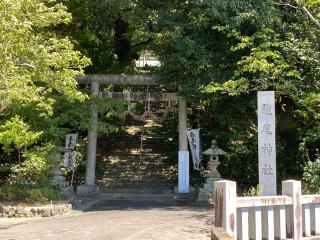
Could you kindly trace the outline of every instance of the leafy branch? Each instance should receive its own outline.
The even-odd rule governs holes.
[[[289,2],[277,1],[268,0],[268,2],[269,2],[276,5],[285,6],[298,10],[302,11],[307,18],[309,18],[312,23],[319,29],[320,29],[320,23],[313,15],[307,7],[306,2],[307,1],[293,0],[291,4],[290,0]]]

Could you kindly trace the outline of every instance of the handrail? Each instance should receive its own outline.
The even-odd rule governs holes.
[[[320,239],[320,195],[301,195],[301,182],[293,180],[282,181],[282,195],[274,196],[238,197],[236,191],[236,182],[224,180],[215,182],[215,227],[221,227],[234,239],[286,239],[291,238],[295,240],[306,239]]]
[[[292,197],[286,196],[257,196],[253,197],[237,197],[236,202],[237,200],[237,208],[247,207],[270,206],[287,205],[291,205],[292,203]]]

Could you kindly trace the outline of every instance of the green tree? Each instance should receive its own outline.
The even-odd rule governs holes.
[[[85,70],[88,73],[125,73],[138,71],[135,67],[134,61],[140,57],[140,52],[146,49],[152,40],[152,19],[154,14],[150,8],[152,5],[150,1],[116,0],[109,0],[105,1],[95,0],[91,1],[73,0],[63,0],[62,3],[67,6],[73,17],[71,24],[67,28],[64,26],[59,30],[64,34],[72,37],[77,48],[91,58],[93,64]]]
[[[75,77],[82,74],[85,67],[91,62],[79,52],[74,50],[71,42],[68,37],[61,37],[53,29],[58,25],[70,23],[72,18],[64,6],[53,1],[31,0],[0,1],[0,109],[2,125],[0,131],[0,143],[5,151],[1,156],[1,169],[7,169],[8,164],[11,165],[11,173],[18,179],[39,181],[41,173],[45,173],[50,165],[49,157],[52,147],[50,143],[55,143],[57,137],[53,134],[48,134],[58,124],[53,125],[55,111],[54,107],[59,97],[64,97],[66,101],[85,101],[86,95],[78,91]],[[17,149],[18,154],[14,154]]]
[[[309,19],[313,25],[319,29],[320,29],[320,24],[319,20],[320,14],[319,10],[320,10],[319,5],[320,7],[320,1],[318,0],[287,0],[285,1],[268,1],[272,4],[278,5],[283,7],[295,9],[295,10],[300,11],[304,14],[305,18]]]
[[[19,102],[19,104],[26,104],[35,103],[35,110],[39,111],[44,114],[52,114],[52,105],[55,101],[51,94],[62,94],[72,99],[84,99],[84,95],[78,91],[75,76],[81,74],[83,68],[89,64],[89,60],[81,55],[79,52],[73,50],[73,46],[68,38],[61,38],[54,33],[51,28],[59,24],[64,24],[71,21],[71,15],[66,12],[66,8],[61,4],[56,4],[52,1],[43,1],[39,0],[33,1],[24,0],[22,1],[1,1],[0,6],[1,20],[0,29],[0,74],[2,80],[0,87],[1,109],[3,113],[10,110],[10,105],[14,102]]]
[[[289,6],[287,1],[277,5],[266,1],[193,1],[173,2],[163,7],[158,13],[155,23],[157,31],[153,49],[161,60],[161,67],[155,71],[160,82],[167,86],[173,82],[183,87],[180,94],[189,100],[193,108],[197,109],[201,127],[206,129],[205,143],[215,137],[230,154],[224,160],[220,170],[224,176],[234,178],[242,184],[257,185],[257,166],[256,90],[277,90],[277,131],[278,167],[279,179],[291,176],[301,176],[305,160],[299,149],[300,143],[307,142],[304,146],[314,155],[316,146],[320,144],[319,127],[319,66],[318,62],[320,50],[318,42],[319,30],[316,23],[311,25],[300,4],[301,12]],[[309,2],[309,10],[315,15],[319,8]]]

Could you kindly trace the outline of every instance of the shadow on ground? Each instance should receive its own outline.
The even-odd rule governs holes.
[[[189,210],[204,211],[206,212],[214,209],[213,205],[205,203],[201,204],[188,201],[189,202],[179,201],[173,201],[167,202],[146,200],[142,201],[141,200],[137,201],[131,200],[101,200],[85,211],[86,212],[99,211],[124,210],[122,211],[147,210],[169,210],[174,211]]]

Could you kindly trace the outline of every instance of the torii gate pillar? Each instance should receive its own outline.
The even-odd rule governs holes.
[[[189,193],[189,158],[188,145],[186,132],[187,128],[187,101],[181,98],[179,101],[179,143],[178,164],[178,192],[181,193]]]
[[[97,106],[94,104],[91,105],[90,127],[91,127],[88,132],[88,138],[87,153],[86,170],[85,181],[85,185],[95,185],[95,174],[96,162],[97,140],[97,131],[98,113]],[[95,82],[93,82],[91,86],[92,90],[92,95],[94,96],[98,96],[99,94],[99,83]]]
[[[77,187],[77,196],[88,196],[95,195],[99,193],[99,187],[95,183],[96,158],[97,146],[97,132],[98,114],[98,110],[96,104],[92,104],[90,107],[90,127],[88,131],[88,139],[87,152],[86,167],[85,180],[85,184]],[[91,83],[92,95],[97,97],[99,94],[99,83],[94,81]]]

